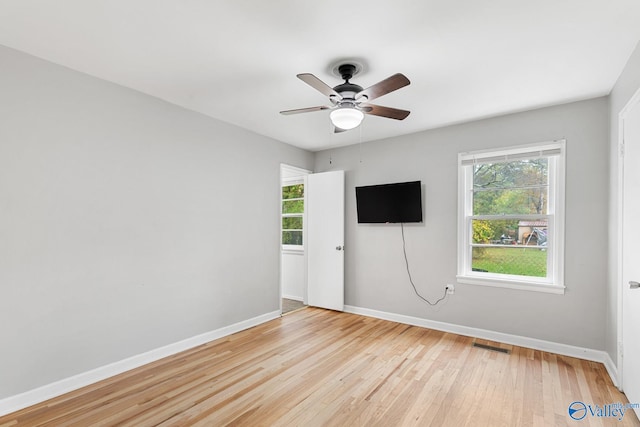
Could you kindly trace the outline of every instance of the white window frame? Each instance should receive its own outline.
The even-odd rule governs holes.
[[[282,213],[282,205],[285,200],[293,201],[296,200],[305,200],[305,197],[301,198],[287,199],[282,199],[282,188],[288,186],[300,184],[303,184],[305,189],[305,195],[306,193],[306,180],[302,177],[298,177],[294,178],[282,178],[280,196],[281,200],[280,207],[281,211],[280,228],[280,235],[282,240],[282,233],[285,231],[302,231],[303,237],[303,245],[298,245],[282,244],[282,250],[296,252],[304,252],[304,245],[306,236],[304,231],[306,220],[306,200],[305,203],[305,207],[302,213],[288,214]],[[298,217],[302,218],[303,224],[303,230],[284,230],[282,227],[282,219],[287,217]]]
[[[561,140],[499,149],[458,153],[458,266],[457,283],[487,286],[561,294],[565,292],[564,279],[564,242],[565,228],[564,211],[565,189],[565,140]],[[550,245],[547,249],[547,278],[480,272],[472,272],[472,219],[492,219],[492,216],[485,215],[481,216],[473,216],[473,165],[480,163],[490,163],[503,162],[532,158],[549,157],[548,179],[549,185],[547,212],[540,215],[500,215],[499,219],[539,219],[543,216],[548,222],[548,233]]]

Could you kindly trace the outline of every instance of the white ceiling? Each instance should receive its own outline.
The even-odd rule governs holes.
[[[471,120],[608,94],[640,38],[640,0],[397,0],[391,1],[217,0],[0,0],[0,43],[68,67],[139,91],[302,148],[317,150],[400,135]],[[399,71],[411,79],[411,85],[376,100],[375,104],[411,110],[411,115],[403,122],[368,115],[360,129],[334,135],[327,111],[282,117],[278,111],[328,104],[324,96],[296,78],[296,73],[313,73],[332,87],[342,82],[331,73],[331,66],[343,58],[359,59],[366,69],[352,80],[365,88]]]

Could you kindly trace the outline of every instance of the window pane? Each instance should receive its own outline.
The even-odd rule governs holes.
[[[534,277],[546,277],[547,257],[548,252],[543,248],[534,248],[523,246],[507,246],[503,247],[476,247],[472,248],[472,267],[473,271]]]
[[[302,245],[302,231],[283,231],[282,234],[282,243],[288,245]]]
[[[297,230],[302,230],[303,228],[303,218],[301,217],[284,217],[286,218],[282,218],[282,229],[284,230],[288,230],[292,229]]]
[[[473,215],[479,215],[514,214],[547,214],[548,187],[527,187],[529,188],[507,189],[474,190],[473,203]]]
[[[548,188],[548,158],[542,158],[500,163],[490,163],[474,165],[473,170],[473,215],[498,214],[547,214]]]
[[[304,198],[304,184],[296,184],[294,185],[286,186],[282,187],[282,199]]]
[[[472,220],[472,243],[477,244],[493,244],[514,245],[547,246],[547,237],[548,223],[546,219],[534,220],[536,221],[526,220],[511,219],[509,220]]]
[[[304,200],[286,200],[282,202],[282,213],[303,213],[304,211]]]

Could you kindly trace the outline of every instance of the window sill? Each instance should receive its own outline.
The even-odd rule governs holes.
[[[562,285],[556,285],[552,284],[528,282],[513,280],[508,280],[496,278],[483,278],[471,276],[457,276],[457,283],[464,284],[476,285],[512,289],[530,291],[564,295],[565,291],[565,287]]]

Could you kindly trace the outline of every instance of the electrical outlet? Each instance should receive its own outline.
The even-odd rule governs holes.
[[[455,290],[455,288],[453,284],[447,284],[445,288],[446,289],[446,293],[450,295],[454,294]]]

